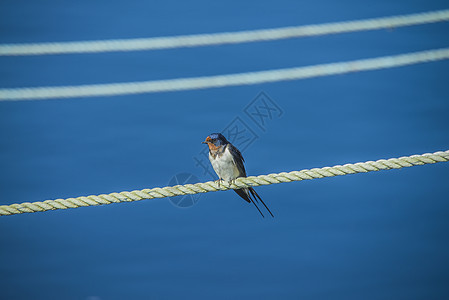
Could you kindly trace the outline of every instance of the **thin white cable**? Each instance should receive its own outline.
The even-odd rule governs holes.
[[[289,80],[294,80],[354,72],[396,67],[414,64],[449,59],[449,48],[439,49],[389,56],[343,62],[300,67],[254,72],[212,76],[136,82],[89,85],[71,86],[2,89],[0,89],[0,101],[23,100],[36,100],[84,97],[109,96],[133,94],[178,91],[244,85],[248,85]]]
[[[185,35],[180,36],[128,39],[102,40],[90,41],[37,43],[17,44],[6,44],[0,45],[0,56],[25,55],[44,55],[78,53],[113,52],[116,51],[136,51],[162,49],[186,47],[208,46],[213,45],[267,41],[299,37],[312,36],[369,30],[384,29],[445,21],[449,21],[449,10],[438,10],[439,11],[378,18],[311,25],[255,30],[206,34]]]

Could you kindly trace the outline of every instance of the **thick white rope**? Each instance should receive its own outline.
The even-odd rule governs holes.
[[[369,30],[373,30],[431,23],[445,21],[449,21],[449,10],[439,10],[439,11],[387,17],[312,25],[287,27],[280,28],[206,34],[186,35],[182,36],[147,38],[67,42],[43,43],[17,44],[6,44],[0,45],[0,56],[13,55],[40,55],[57,54],[102,52],[123,51],[135,51],[187,47],[205,46],[214,45],[276,40],[299,37],[312,36]]]
[[[213,76],[197,77],[175,79],[120,83],[88,85],[72,86],[45,87],[0,89],[0,101],[37,100],[69,98],[84,97],[111,96],[133,94],[165,92],[224,87],[228,86],[249,85],[290,80],[294,80],[331,75],[396,67],[414,64],[449,59],[449,48],[442,49],[432,50],[389,56],[343,62],[291,68]]]
[[[375,161],[370,161],[352,164],[338,165],[330,167],[308,169],[286,173],[282,173],[247,177],[237,179],[234,184],[230,185],[223,183],[219,186],[216,182],[212,181],[203,183],[180,185],[169,187],[157,188],[107,194],[86,196],[74,198],[50,200],[39,202],[6,205],[0,206],[0,215],[11,215],[25,213],[41,212],[51,210],[73,208],[142,200],[147,199],[162,198],[201,193],[213,192],[222,190],[235,189],[252,186],[257,186],[321,178],[383,170],[397,169],[440,162],[447,162],[449,159],[449,149],[447,151],[408,156],[397,158],[383,159]]]

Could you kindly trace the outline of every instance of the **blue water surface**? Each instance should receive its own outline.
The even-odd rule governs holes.
[[[447,299],[449,295],[449,163],[260,187],[256,189],[276,216],[262,219],[255,208],[230,191],[204,194],[194,199],[164,199],[1,217],[0,280],[1,299],[351,299]],[[195,158],[206,164],[201,143],[208,134],[226,129],[245,131],[246,137],[236,142],[245,157],[248,175],[257,175],[424,153],[449,149],[449,60],[402,67],[295,81],[190,91],[105,97],[0,103],[0,204],[11,204],[165,186],[181,172],[203,181],[212,179]],[[219,32],[323,23],[421,12],[448,8],[448,1],[344,1],[200,1],[41,1],[5,0],[0,3],[0,43],[17,43],[131,38]],[[17,57],[0,57],[0,88],[74,85],[139,81],[213,75],[295,67],[449,47],[449,22],[417,26],[267,42],[154,51]],[[264,100],[273,110],[259,109],[266,114],[262,119],[250,112]]]

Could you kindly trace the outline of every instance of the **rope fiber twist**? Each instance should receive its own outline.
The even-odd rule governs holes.
[[[274,174],[262,175],[236,179],[235,183],[229,185],[225,183],[218,186],[217,182],[211,181],[201,183],[171,186],[160,188],[137,190],[129,192],[125,191],[118,193],[85,196],[74,198],[50,200],[39,202],[4,205],[0,206],[0,215],[11,215],[25,213],[41,212],[51,210],[74,208],[124,202],[129,202],[147,199],[161,198],[192,194],[222,191],[247,187],[252,186],[257,186],[330,177],[383,170],[398,169],[402,168],[449,161],[449,150],[437,152],[394,158],[340,165],[329,167],[306,169],[299,171],[285,172]]]

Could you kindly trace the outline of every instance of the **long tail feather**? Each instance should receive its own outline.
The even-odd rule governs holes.
[[[250,196],[249,191],[248,193],[247,189],[237,189],[235,190],[234,190],[239,196],[249,203],[253,203],[254,205],[257,209],[263,218],[264,216],[263,214],[257,205]]]
[[[257,209],[263,218],[264,218],[264,215],[263,214],[257,205],[254,201],[251,201]]]
[[[239,196],[249,203],[253,203],[254,205],[262,216],[263,217],[265,216],[264,215],[261,211],[256,203],[261,202],[273,218],[274,216],[270,210],[261,198],[251,186],[250,188],[238,189],[234,190]]]
[[[255,188],[250,187],[249,190],[253,196],[256,200],[257,202],[257,197],[264,206],[273,218],[274,216],[270,210],[261,198],[254,189]]]

